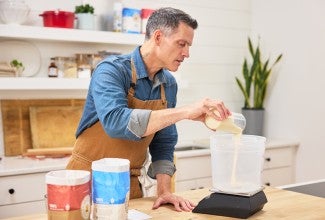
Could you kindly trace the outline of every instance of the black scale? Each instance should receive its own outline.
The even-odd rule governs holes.
[[[201,200],[198,204],[191,212],[198,213],[209,214],[214,215],[225,216],[230,217],[241,218],[245,219],[257,212],[261,210],[267,202],[266,196],[262,189],[259,190],[252,193],[243,194],[245,193],[236,194],[220,192],[219,191],[211,193],[210,195]]]

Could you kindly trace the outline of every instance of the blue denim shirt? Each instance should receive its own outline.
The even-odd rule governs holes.
[[[128,108],[127,94],[132,80],[131,75],[131,56],[135,65],[137,75],[137,79],[135,91],[135,97],[141,100],[149,100],[160,99],[160,84],[164,85],[167,102],[167,108],[174,108],[176,105],[177,85],[175,79],[170,72],[164,69],[160,70],[155,76],[153,80],[149,79],[144,63],[140,54],[140,47],[137,47],[131,54],[112,56],[108,57],[98,64],[93,73],[90,84],[83,114],[76,133],[77,138],[85,129],[87,129],[99,120],[107,134],[114,138],[118,138],[132,140],[139,140],[145,132],[148,122],[151,110],[142,109],[132,109]],[[157,173],[165,173],[171,175],[175,172],[173,161],[174,148],[177,142],[178,135],[175,125],[171,125],[157,132],[150,144],[149,149],[153,162],[149,169],[148,175],[154,178]]]

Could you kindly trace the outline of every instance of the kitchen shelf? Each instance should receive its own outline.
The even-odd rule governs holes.
[[[103,31],[58,28],[20,25],[0,24],[0,40],[8,40],[17,39],[50,42],[69,42],[83,44],[87,43],[106,44],[110,44],[120,46],[132,46],[141,45],[145,38],[143,34],[134,34]],[[0,99],[9,99],[50,98],[85,98],[87,94],[90,79],[68,78],[29,77],[0,77]]]
[[[51,41],[65,41],[72,42],[95,43],[108,44],[131,45],[141,45],[144,40],[144,34],[136,34],[122,33],[103,31],[85,30],[62,28],[43,27],[37,26],[33,26],[0,24],[0,38],[23,39],[29,39]]]
[[[15,77],[17,78],[9,77],[2,77],[4,78],[0,78],[0,91],[4,90],[8,91],[9,90],[53,90],[51,89],[60,90],[69,90],[78,89],[82,90],[84,89],[88,89],[89,84],[90,80],[89,78],[58,78],[36,77],[30,77],[32,78],[24,77]]]
[[[0,99],[7,99],[18,98],[22,99],[35,98],[85,98],[87,93],[90,80],[89,78],[59,78],[37,77],[0,77]]]

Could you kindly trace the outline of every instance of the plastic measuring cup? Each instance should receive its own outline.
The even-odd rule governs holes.
[[[214,118],[211,116],[207,115],[205,119],[205,123],[207,127],[213,130],[220,130],[229,132],[234,133],[241,133],[241,131],[245,129],[246,124],[246,120],[244,116],[240,113],[238,113],[232,112],[230,116],[226,119],[222,121],[219,121]],[[213,112],[216,114],[218,114],[217,110]]]

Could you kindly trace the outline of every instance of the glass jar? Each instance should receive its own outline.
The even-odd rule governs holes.
[[[91,64],[91,74],[92,74],[97,65],[102,59],[102,57],[98,54],[91,54],[90,62]]]
[[[64,62],[63,74],[64,78],[77,78],[77,67],[76,58],[74,57],[65,57]]]
[[[77,77],[80,78],[90,78],[91,74],[91,70],[92,68],[90,60],[91,55],[89,54],[76,54],[77,68]]]
[[[55,57],[55,61],[58,68],[58,77],[69,78],[76,78],[77,76],[77,68],[76,61],[75,57]]]

